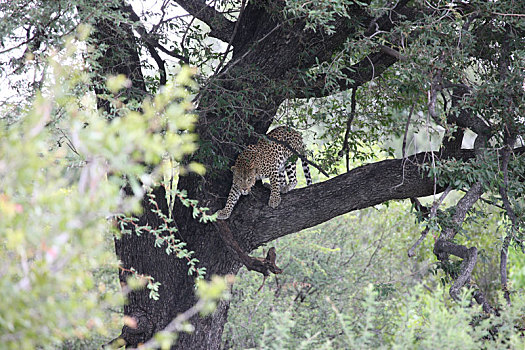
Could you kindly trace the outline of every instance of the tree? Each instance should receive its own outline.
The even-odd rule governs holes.
[[[206,276],[235,274],[243,264],[266,275],[275,265],[269,260],[249,258],[246,253],[277,238],[326,221],[347,212],[398,199],[411,199],[421,218],[429,221],[421,239],[431,230],[441,231],[434,252],[454,281],[449,293],[454,298],[470,278],[477,256],[477,248],[458,244],[454,239],[477,202],[483,200],[504,207],[507,219],[503,223],[508,232],[501,248],[501,284],[510,303],[506,279],[506,258],[509,244],[521,245],[523,213],[523,150],[524,78],[522,66],[524,37],[523,4],[474,1],[449,3],[409,1],[389,2],[317,1],[230,1],[207,3],[201,0],[164,1],[156,14],[151,10],[137,11],[125,2],[86,4],[80,0],[74,7],[47,4],[49,12],[29,23],[28,40],[19,39],[29,52],[38,50],[41,44],[63,34],[64,28],[46,31],[46,23],[75,18],[63,28],[81,21],[92,23],[94,49],[89,57],[98,106],[110,120],[119,114],[119,105],[110,103],[116,96],[130,107],[167,82],[171,65],[186,64],[198,67],[200,88],[194,100],[200,149],[186,160],[200,162],[208,169],[205,175],[188,174],[180,177],[177,186],[213,212],[223,206],[233,177],[228,169],[243,146],[257,141],[275,124],[284,122],[306,130],[316,129],[322,142],[314,160],[334,175],[331,179],[287,194],[276,210],[267,206],[269,191],[259,184],[237,204],[230,219],[213,224],[193,220],[194,208],[176,204],[171,212],[165,200],[165,187],[156,187],[152,193],[156,201],[142,200],[143,213],[136,224],[159,228],[170,213],[179,238],[206,269]],[[123,326],[121,337],[130,347],[146,341],[168,324],[178,314],[195,305],[194,276],[188,276],[188,263],[155,247],[155,236],[127,234],[114,242],[124,272],[132,268],[159,281],[159,300],[150,299],[146,290],[132,292],[123,312],[134,320],[134,327]],[[227,320],[228,302],[224,300],[210,317],[192,319],[194,333],[181,334],[174,348],[219,348],[223,326]],[[439,147],[411,155],[407,143],[409,130],[425,130],[439,135]],[[440,199],[427,209],[416,198],[454,190],[466,193],[449,213],[439,210]],[[400,157],[377,161],[378,153],[371,147],[397,137],[404,139],[397,150]],[[123,73],[132,83],[118,97],[104,89],[102,78]],[[343,157],[371,162],[335,177],[335,164]],[[473,294],[488,313],[495,309],[479,290]],[[462,147],[468,130],[477,136],[472,149]],[[450,255],[461,258],[460,267],[450,262]],[[189,15],[173,15],[174,8],[181,8]],[[129,273],[120,273],[121,282],[125,283]],[[154,66],[140,57],[151,56]],[[146,24],[146,18],[154,18],[154,25]]]

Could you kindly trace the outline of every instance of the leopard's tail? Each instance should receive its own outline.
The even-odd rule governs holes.
[[[309,167],[307,162],[306,161],[302,159],[301,162],[303,170],[306,180],[307,186],[309,186],[312,184],[312,180]]]

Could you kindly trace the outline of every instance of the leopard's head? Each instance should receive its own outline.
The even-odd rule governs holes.
[[[231,168],[233,172],[233,184],[240,190],[243,195],[247,195],[250,191],[256,180],[256,170],[253,165],[247,166],[242,166],[236,165]]]

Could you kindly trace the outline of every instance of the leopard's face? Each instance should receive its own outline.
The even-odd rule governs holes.
[[[240,190],[243,195],[247,195],[256,182],[256,169],[252,167],[248,168],[241,167],[237,166],[232,166],[233,176],[233,184]]]

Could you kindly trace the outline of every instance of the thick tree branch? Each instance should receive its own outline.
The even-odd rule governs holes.
[[[252,191],[252,195],[241,197],[232,214],[229,221],[230,226],[236,234],[236,240],[247,245],[243,248],[248,251],[277,238],[321,223],[348,212],[376,205],[392,199],[403,199],[430,195],[434,193],[434,180],[423,174],[419,165],[423,164],[428,155],[421,153],[404,161],[400,159],[387,160],[362,166],[324,182],[293,191],[283,195],[281,204],[275,210],[267,206],[269,191],[262,186],[256,185]],[[463,156],[465,160],[475,157],[472,151],[464,151]]]
[[[346,90],[358,87],[380,75],[387,69],[399,60],[405,60],[406,57],[391,47],[379,44],[378,51],[373,52],[366,56],[359,62],[348,68],[342,70],[342,72],[345,77],[337,81],[340,90]],[[370,21],[364,35],[371,38],[379,33],[385,33],[389,31],[399,22],[404,19],[415,18],[418,14],[414,9],[406,6],[409,1],[403,0],[398,2],[395,7],[388,11],[383,15]],[[326,97],[334,92],[325,87],[326,79],[326,75],[319,75],[313,80],[298,81],[299,90],[294,97],[298,98],[319,97]]]
[[[251,195],[241,197],[228,222],[236,239],[247,252],[265,243],[286,235],[317,225],[338,216],[352,211],[369,207],[391,200],[426,196],[434,194],[434,182],[433,178],[426,176],[421,167],[430,157],[425,152],[404,159],[391,159],[365,165],[354,169],[347,173],[335,177],[329,180],[306,187],[294,190],[282,195],[282,202],[277,208],[273,209],[268,206],[269,190],[259,184],[253,187]],[[456,159],[466,161],[476,158],[473,150],[463,150],[456,154]],[[518,154],[525,153],[525,146],[514,150]],[[437,187],[437,192],[441,193],[446,189]]]
[[[470,93],[470,89],[468,86],[461,84],[454,84],[447,82],[444,83],[444,88],[450,88],[452,92],[452,106],[460,108],[460,112],[457,114],[450,113],[447,117],[447,122],[454,123],[461,127],[465,128],[469,128],[473,131],[479,135],[483,135],[490,136],[490,126],[485,123],[481,118],[474,116],[466,110],[460,106],[460,102],[466,95]]]
[[[446,228],[440,238],[440,239],[445,240],[452,240],[458,232],[458,227],[463,223],[468,212],[481,196],[483,193],[483,187],[480,181],[471,186],[469,190],[458,202],[455,207],[455,212],[452,218],[452,223],[453,225]]]
[[[322,30],[316,31],[304,30],[305,20],[299,18],[293,20],[279,17],[267,12],[264,7],[253,3],[248,4],[239,32],[233,43],[234,54],[229,64],[224,67],[221,74],[232,71],[234,67],[241,70],[247,67],[258,67],[257,73],[271,80],[277,79],[282,84],[291,88],[284,96],[277,95],[279,105],[283,98],[323,97],[333,93],[333,89],[326,88],[326,76],[322,74],[309,79],[301,72],[310,68],[319,62],[326,62],[332,59],[335,52],[340,52],[346,41],[358,36],[360,27],[365,29],[365,37],[390,31],[401,19],[414,17],[418,14],[411,8],[406,7],[407,1],[400,1],[393,9],[376,19],[370,17],[363,7],[356,4],[347,7],[348,13],[352,14],[351,18],[345,17],[336,18],[333,23],[334,34],[328,35]],[[381,74],[399,59],[404,59],[400,53],[389,47],[379,45],[377,51],[369,54],[361,61],[343,71],[343,76],[337,83],[341,91],[362,85]],[[297,52],[308,52],[308,55],[298,55]],[[275,52],[270,57],[263,52]]]
[[[117,24],[112,21],[108,18],[96,19],[93,36],[96,40],[98,45],[106,47],[105,51],[96,59],[101,68],[97,71],[98,75],[95,79],[94,89],[97,96],[97,107],[106,111],[112,113],[111,101],[100,97],[108,93],[104,86],[104,78],[111,75],[123,74],[129,78],[132,84],[124,93],[125,100],[134,99],[141,101],[147,93],[147,91],[136,43],[136,38],[133,33],[132,27],[129,22],[121,22]],[[128,12],[126,5],[114,10],[124,12]]]
[[[379,45],[379,49],[383,52],[401,61],[406,61],[407,59],[407,57],[402,54],[398,51],[388,46],[384,45]]]
[[[442,150],[444,154],[452,155],[457,151],[461,149],[462,143],[464,137],[465,129],[468,128],[478,135],[475,142],[475,148],[479,149],[486,146],[488,139],[492,136],[490,126],[479,117],[474,115],[466,108],[461,108],[462,101],[470,92],[470,87],[463,84],[455,84],[447,81],[443,82],[440,77],[439,86],[440,93],[445,89],[450,90],[451,98],[451,102],[453,109],[457,109],[457,111],[448,111],[447,115],[446,124],[450,127],[456,126],[456,129],[451,136],[445,136],[442,145]],[[443,109],[446,111],[446,107]]]
[[[192,15],[205,23],[209,26],[211,30],[210,35],[225,42],[229,42],[233,34],[235,23],[227,19],[219,12],[206,4],[204,0],[175,0],[175,2],[181,6],[185,10]]]
[[[439,239],[436,243],[434,248],[436,251],[445,252],[459,257],[463,259],[460,268],[459,274],[449,291],[451,297],[456,300],[459,300],[459,293],[461,288],[466,284],[470,282],[471,275],[477,261],[477,248],[473,247],[469,248],[465,246],[456,244],[445,240]],[[474,297],[478,303],[482,305],[483,309],[486,313],[493,313],[494,311],[492,307],[488,302],[481,291],[475,290]]]

